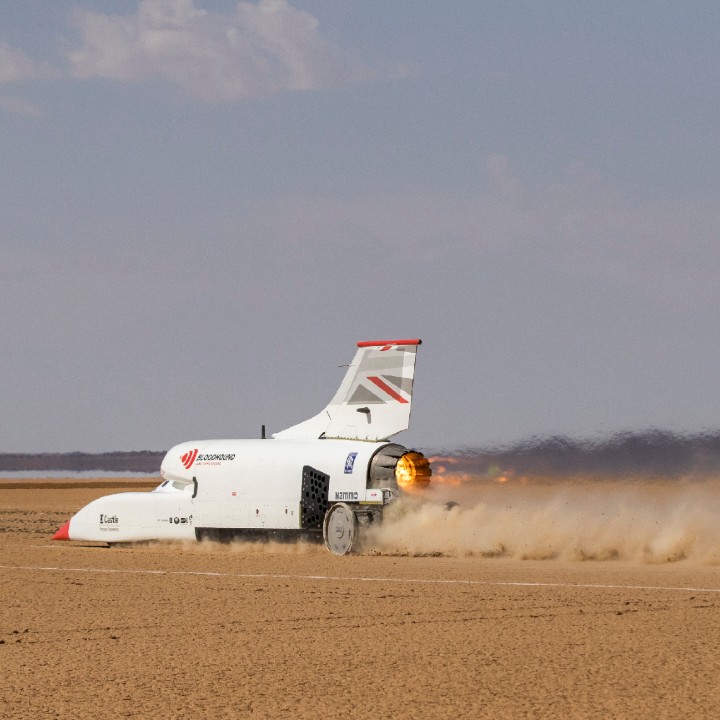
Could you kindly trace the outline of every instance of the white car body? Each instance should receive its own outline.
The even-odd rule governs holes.
[[[404,488],[427,485],[431,476],[428,462],[419,452],[411,451],[386,439],[409,426],[416,352],[420,340],[358,342],[358,350],[337,393],[325,409],[313,418],[274,435],[273,439],[247,440],[207,440],[182,443],[168,451],[161,465],[162,484],[152,492],[114,494],[97,499],[80,510],[53,536],[57,539],[118,543],[155,540],[225,539],[254,533],[323,533],[330,550],[340,555],[352,549],[356,526],[381,521],[383,507]],[[333,543],[328,540],[328,527],[332,527]]]

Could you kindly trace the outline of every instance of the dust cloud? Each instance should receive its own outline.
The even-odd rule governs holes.
[[[384,524],[370,533],[368,547],[381,554],[471,556],[545,560],[619,560],[649,563],[663,563],[686,560],[720,565],[720,431],[691,435],[649,430],[640,432],[623,432],[590,441],[563,437],[535,438],[509,446],[453,451],[430,458],[434,476],[429,491],[388,508]]]
[[[275,540],[269,535],[266,539],[250,538],[239,538],[225,542],[204,539],[199,542],[193,540],[181,541],[165,541],[153,542],[153,544],[160,545],[170,548],[176,548],[188,554],[233,554],[255,556],[260,554],[279,555],[302,555],[323,554],[327,553],[322,542],[322,535],[312,539],[305,539],[289,538],[284,541]]]
[[[422,497],[407,498],[388,508],[383,524],[368,533],[366,551],[377,554],[499,557],[527,560],[618,560],[649,563],[663,563],[686,560],[720,565],[720,477],[660,479],[643,477],[620,479],[616,477],[515,479],[500,476],[492,479],[464,474],[460,476],[446,475],[433,478],[434,486]]]

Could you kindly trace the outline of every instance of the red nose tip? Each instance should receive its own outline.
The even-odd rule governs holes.
[[[70,540],[69,533],[70,521],[68,520],[54,535],[52,539],[55,540]]]

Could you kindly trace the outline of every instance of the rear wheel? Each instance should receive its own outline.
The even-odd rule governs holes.
[[[325,545],[329,551],[335,555],[341,556],[351,552],[357,538],[357,521],[354,512],[350,506],[344,503],[339,503],[330,507],[325,515],[323,525],[323,536]]]

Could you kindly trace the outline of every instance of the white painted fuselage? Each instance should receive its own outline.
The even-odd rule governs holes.
[[[356,353],[337,392],[322,412],[275,435],[273,439],[251,440],[211,440],[182,443],[169,450],[161,465],[162,483],[151,493],[121,493],[99,498],[80,510],[54,535],[55,539],[119,543],[152,540],[192,540],[206,537],[223,539],[252,531],[322,533],[329,550],[339,555],[351,550],[356,527],[381,520],[383,506],[394,499],[401,488],[426,487],[431,475],[427,458],[386,439],[408,427],[411,406],[416,353],[420,339],[359,342]]]
[[[302,517],[309,498],[303,498],[303,472],[306,467],[328,477],[326,495],[322,498],[323,514],[328,502],[338,501],[351,502],[364,506],[381,506],[391,498],[392,488],[367,487],[370,461],[379,450],[392,444],[385,442],[349,441],[332,439],[316,441],[268,439],[264,440],[213,440],[184,443],[173,447],[166,455],[161,466],[162,484],[154,491],[120,493],[96,499],[72,517],[67,528],[68,539],[115,543],[149,540],[187,540],[196,538],[196,529],[297,530],[308,529],[307,517]]]

